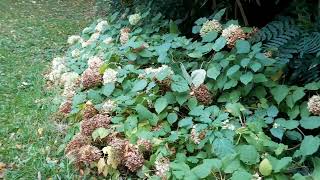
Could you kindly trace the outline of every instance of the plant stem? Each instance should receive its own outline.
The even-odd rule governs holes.
[[[242,5],[240,1],[241,0],[236,0],[236,2],[240,10],[240,12],[242,16],[243,20],[245,24],[245,26],[248,26],[249,25],[248,20],[246,16]]]

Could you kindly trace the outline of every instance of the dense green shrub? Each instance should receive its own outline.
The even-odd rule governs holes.
[[[52,69],[48,79],[64,88],[60,113],[70,121],[77,122],[81,121],[79,134],[74,137],[66,147],[66,155],[73,159],[78,168],[88,170],[84,172],[107,176],[116,179],[120,177],[127,179],[256,179],[306,179],[319,178],[320,159],[316,156],[320,145],[319,129],[320,125],[320,98],[316,94],[320,87],[320,82],[309,83],[302,87],[298,85],[285,85],[276,73],[284,70],[278,64],[277,56],[269,54],[265,49],[264,39],[253,41],[256,29],[239,26],[237,21],[233,20],[225,22],[222,18],[225,8],[208,18],[203,17],[195,21],[192,31],[199,39],[190,39],[180,35],[176,25],[151,9],[140,9],[134,14],[128,14],[129,10],[107,16],[106,20],[100,20],[83,30],[80,36],[71,36],[68,41],[71,45],[65,57],[54,59]]]

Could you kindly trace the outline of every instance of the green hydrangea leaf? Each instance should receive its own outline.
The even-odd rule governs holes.
[[[171,84],[171,89],[176,92],[184,92],[189,90],[188,82],[182,77],[178,75],[174,75],[172,78],[173,82]]]
[[[289,92],[289,88],[285,85],[280,85],[276,86],[277,87],[271,89],[271,93],[278,104],[279,104],[285,99]]]
[[[165,97],[161,97],[157,99],[154,105],[155,109],[158,114],[160,113],[167,107],[168,103],[166,98]]]
[[[146,87],[148,83],[145,79],[143,79],[135,81],[133,88],[130,90],[133,92],[137,92],[142,90]]]
[[[237,39],[236,44],[237,53],[241,54],[245,53],[249,53],[250,51],[250,43],[248,41],[244,40],[238,40]]]
[[[213,50],[217,51],[217,52],[221,50],[223,48],[224,48],[227,42],[227,40],[223,37],[222,36],[218,38],[215,42],[213,46]]]
[[[246,73],[240,76],[240,81],[244,84],[246,85],[252,81],[253,77],[253,73],[249,72]]]
[[[259,161],[259,157],[260,158],[258,153],[255,147],[251,145],[242,145],[238,147],[238,152],[240,155],[240,160],[246,164],[249,165],[251,165],[255,164]]]
[[[320,139],[319,137],[315,137],[310,135],[309,136],[305,136],[302,142],[299,150],[300,150],[301,155],[305,156],[314,154],[314,153],[318,151],[320,144]]]
[[[318,116],[311,116],[309,117],[305,117],[300,120],[300,123],[303,128],[308,129],[315,129],[320,127],[320,117]]]

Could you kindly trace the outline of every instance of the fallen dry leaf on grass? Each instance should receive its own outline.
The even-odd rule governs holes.
[[[0,163],[0,179],[4,178],[4,173],[6,169],[6,164],[1,162]]]

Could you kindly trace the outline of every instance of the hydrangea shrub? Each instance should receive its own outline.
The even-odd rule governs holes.
[[[320,139],[319,134],[309,130],[318,131],[320,126],[319,107],[319,96],[315,95],[320,87],[320,82],[311,83],[303,87],[283,84],[280,77],[273,72],[281,71],[274,60],[263,51],[261,43],[251,44],[248,40],[257,29],[242,27],[234,20],[223,23],[221,19],[223,10],[211,17],[197,20],[192,30],[199,38],[190,39],[177,33],[171,21],[167,20],[160,14],[152,13],[150,9],[131,15],[115,13],[99,21],[84,29],[80,36],[72,36],[67,40],[71,45],[65,57],[53,59],[51,72],[47,79],[63,88],[61,111],[65,114],[65,118],[81,121],[79,134],[75,135],[66,148],[65,153],[80,168],[88,168],[90,173],[111,178],[166,179],[250,179],[286,179],[286,177],[303,178],[316,176],[316,168],[320,167],[320,160],[314,156],[319,152]],[[315,174],[308,174],[303,169],[303,162],[313,162]]]

